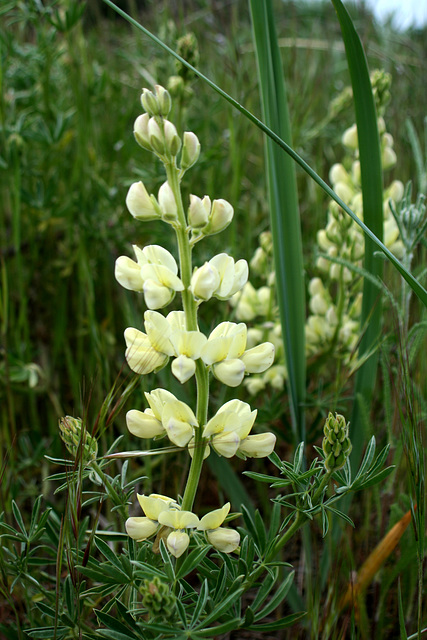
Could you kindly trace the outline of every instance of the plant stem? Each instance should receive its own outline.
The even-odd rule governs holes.
[[[189,290],[192,272],[192,250],[189,240],[187,229],[187,223],[185,215],[180,187],[180,177],[179,172],[174,162],[170,162],[165,165],[168,182],[173,192],[178,212],[178,223],[174,226],[177,237],[180,266],[180,276],[185,288],[182,293],[183,306],[186,322],[187,331],[198,331],[197,312],[197,304]],[[197,404],[196,415],[199,424],[195,429],[193,455],[182,502],[182,509],[191,511],[193,506],[204,458],[205,446],[205,440],[202,435],[203,427],[207,420],[207,413],[209,393],[209,371],[199,358],[196,362],[196,373]]]

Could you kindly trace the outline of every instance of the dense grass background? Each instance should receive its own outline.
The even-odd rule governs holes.
[[[162,83],[176,73],[175,62],[99,3],[10,1],[1,6],[0,137],[0,433],[2,454],[0,507],[9,522],[12,498],[18,501],[24,514],[40,491],[59,514],[63,511],[62,497],[52,495],[55,485],[45,479],[53,471],[44,454],[61,457],[64,449],[58,436],[57,419],[66,414],[82,416],[101,433],[100,450],[106,450],[117,436],[124,434],[123,449],[135,447],[125,430],[124,410],[115,412],[115,403],[132,378],[124,362],[123,329],[141,325],[143,302],[119,286],[113,276],[115,257],[129,253],[130,244],[160,243],[172,247],[160,224],[135,225],[123,205],[128,185],[139,178],[154,192],[164,179],[150,156],[134,144],[131,125],[140,111],[138,100],[141,87]],[[290,550],[288,559],[300,567],[299,592],[294,593],[321,621],[326,601],[332,612],[341,589],[388,529],[409,509],[423,467],[404,455],[406,445],[421,456],[425,425],[426,370],[424,333],[401,335],[392,310],[384,318],[381,378],[372,407],[367,407],[367,438],[374,432],[379,442],[391,441],[396,473],[382,488],[365,494],[351,509],[358,528],[337,550],[331,537],[324,546],[316,529],[312,531],[313,553],[306,583],[298,547]],[[286,79],[294,147],[326,179],[331,165],[342,157],[341,134],[355,119],[350,98],[334,111],[332,102],[350,82],[339,27],[331,4],[276,2],[277,29]],[[200,262],[216,248],[249,260],[268,221],[262,137],[258,130],[197,79],[192,80],[192,93],[181,113],[175,106],[175,116],[185,120],[185,129],[195,131],[202,144],[202,159],[191,172],[188,190],[231,201],[236,211],[230,234],[217,237],[197,252]],[[128,2],[127,10],[174,49],[179,38],[192,30],[198,41],[200,69],[257,116],[261,113],[248,5],[245,1]],[[404,182],[411,179],[415,193],[421,191],[423,176],[417,166],[407,120],[411,121],[424,153],[427,57],[426,30],[397,33],[389,24],[379,28],[368,11],[351,12],[367,53],[370,68],[383,68],[392,75],[392,95],[385,117],[399,159],[392,175]],[[370,587],[369,596],[360,603],[358,628],[363,637],[397,637],[397,576],[401,577],[403,608],[410,630],[416,622],[417,548],[412,528]],[[327,202],[322,192],[297,170],[306,274],[312,276],[316,231],[325,224]],[[333,362],[329,376],[308,378],[308,443],[318,442],[321,412],[329,408],[328,385],[335,378]],[[278,448],[283,457],[289,454],[291,437],[287,398],[277,393],[259,402],[260,420],[273,424],[282,438]],[[157,492],[162,493],[166,463],[177,492],[181,491],[182,459],[166,460],[144,470],[132,463],[131,474],[150,476]],[[227,488],[217,486],[214,475],[207,475],[200,499]],[[385,284],[399,296],[400,280],[389,266],[385,273]],[[418,304],[411,304],[409,327],[426,318]],[[413,271],[421,275],[426,255],[425,247],[419,247]],[[351,383],[344,388],[337,405],[350,410]],[[315,627],[296,632],[291,637],[317,637]],[[175,391],[179,385],[164,372],[164,385]],[[142,404],[142,393],[133,393],[132,408]],[[351,628],[350,617],[335,628]],[[150,381],[137,382],[138,388],[150,389]],[[268,501],[260,494],[259,502],[268,512]]]

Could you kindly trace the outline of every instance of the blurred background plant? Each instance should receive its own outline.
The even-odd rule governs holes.
[[[210,195],[221,184],[221,195],[235,206],[235,218],[226,239],[220,237],[217,248],[250,259],[268,225],[262,134],[198,79],[190,76],[101,3],[66,0],[7,0],[0,8],[0,268],[0,446],[2,450],[0,505],[4,523],[27,531],[28,539],[1,541],[1,632],[8,638],[24,637],[22,629],[42,624],[48,611],[32,606],[66,576],[61,594],[69,610],[78,605],[82,577],[76,577],[71,547],[83,555],[89,547],[86,531],[97,522],[107,529],[104,508],[98,507],[103,487],[81,500],[79,475],[69,475],[68,501],[49,474],[66,472],[45,454],[61,461],[65,451],[58,434],[58,417],[81,414],[88,433],[98,439],[99,451],[107,452],[118,436],[123,436],[121,448],[130,448],[122,408],[132,386],[150,388],[130,375],[123,357],[123,327],[137,325],[143,310],[113,279],[114,262],[136,238],[123,202],[129,184],[140,179],[156,193],[160,173],[142,151],[135,155],[131,126],[138,113],[137,96],[142,86],[168,82],[176,101],[176,118],[197,134],[205,150],[191,177]],[[298,544],[286,553],[298,572],[289,602],[296,612],[310,604],[311,620],[297,622],[289,637],[344,637],[338,629],[355,628],[353,637],[398,637],[397,576],[402,584],[402,614],[408,629],[422,628],[415,604],[422,596],[425,522],[423,518],[426,402],[426,316],[401,279],[388,265],[383,279],[389,294],[380,347],[380,375],[372,406],[366,406],[363,416],[364,443],[374,432],[378,443],[391,442],[391,456],[398,469],[385,486],[373,489],[353,503],[352,517],[360,527],[338,548],[328,541],[322,556],[302,557]],[[275,2],[275,13],[286,81],[294,146],[324,178],[342,157],[341,136],[354,120],[347,70],[339,26],[329,3]],[[386,121],[398,160],[389,177],[412,185],[394,211],[402,225],[407,224],[407,251],[414,274],[425,284],[426,243],[416,232],[422,226],[427,162],[425,114],[426,28],[397,33],[390,24],[379,27],[367,10],[351,12],[367,52],[370,68],[383,68],[392,78]],[[130,2],[124,8],[254,113],[261,114],[249,13],[246,1]],[[407,528],[402,542],[358,601],[355,618],[346,613],[339,617],[339,594],[384,534],[412,508],[414,526]],[[351,385],[335,387],[337,369],[314,363],[307,382],[307,441],[320,443],[322,421],[329,410],[345,410],[350,404]],[[117,494],[115,507],[124,509],[135,484],[150,493],[152,482],[161,493],[165,469],[178,494],[183,471],[180,457],[146,459],[142,482],[140,465],[115,462],[108,468]],[[297,175],[306,274],[316,276],[317,232],[327,225],[328,200],[300,171]],[[291,455],[293,440],[286,392],[271,387],[259,397],[259,422],[272,426],[280,440],[278,451],[285,460]],[[219,494],[268,512],[269,502],[264,489],[250,497],[236,475],[224,473],[217,482],[215,462],[201,495]],[[156,243],[157,226],[144,225],[139,244]],[[76,619],[90,619],[92,593]],[[10,595],[13,580],[8,571],[15,562],[21,576]],[[164,386],[174,392],[178,383],[164,372]],[[314,526],[312,536],[314,550],[322,534]],[[42,550],[33,551],[44,527]],[[228,398],[219,390],[218,406]]]

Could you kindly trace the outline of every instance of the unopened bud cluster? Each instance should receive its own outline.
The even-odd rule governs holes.
[[[83,466],[87,466],[92,461],[96,459],[98,451],[97,441],[83,426],[81,418],[76,418],[67,416],[59,420],[59,426],[60,436],[69,452],[74,458],[80,454]]]
[[[324,428],[324,435],[322,447],[325,457],[324,465],[328,471],[337,471],[343,467],[352,450],[352,446],[349,437],[349,425],[341,414],[335,414],[335,416],[330,412],[326,420]]]
[[[151,579],[145,579],[139,589],[142,599],[142,606],[147,609],[150,615],[162,618],[167,618],[175,606],[176,598],[170,588],[170,586],[161,581],[159,577],[155,576]]]
[[[115,277],[124,288],[142,294],[147,309],[144,314],[144,331],[130,326],[125,332],[127,363],[136,374],[144,375],[159,371],[170,362],[173,375],[183,384],[195,376],[198,392],[206,394],[207,405],[209,380],[212,376],[228,387],[238,387],[248,375],[264,373],[274,363],[275,345],[262,335],[254,336],[243,322],[221,321],[207,336],[199,330],[197,318],[202,303],[213,298],[226,302],[245,288],[248,280],[248,263],[244,260],[235,260],[226,253],[221,253],[194,267],[191,263],[192,252],[197,242],[226,228],[233,218],[233,207],[225,200],[191,194],[187,205],[183,204],[180,185],[183,175],[198,159],[201,145],[193,132],[185,132],[182,141],[174,125],[167,119],[171,109],[170,95],[163,87],[156,86],[154,93],[144,89],[141,100],[145,113],[137,118],[134,129],[136,140],[141,146],[157,155],[164,165],[167,179],[160,188],[156,198],[141,181],[131,185],[126,200],[129,211],[138,220],[160,220],[171,225],[177,235],[179,251],[179,260],[160,245],[133,246],[135,260],[123,255],[116,260]],[[166,438],[177,447],[186,448],[194,463],[200,465],[212,448],[218,454],[227,458],[234,456],[259,458],[271,455],[277,439],[273,433],[250,434],[257,414],[247,403],[234,399],[227,402],[209,417],[205,411],[198,413],[166,389],[158,388],[144,395],[149,406],[144,410],[131,409],[126,416],[129,432],[140,438]],[[206,541],[227,554],[236,549],[240,538],[236,531],[221,527],[230,509],[229,504],[200,518],[184,507],[186,492],[181,506],[173,499],[157,495],[137,496],[145,517],[127,519],[126,526],[129,536],[141,542],[155,535],[164,540],[171,554],[178,558],[187,550],[193,532],[204,532]],[[161,311],[170,304],[178,293],[182,298],[183,310],[173,310],[166,314]]]

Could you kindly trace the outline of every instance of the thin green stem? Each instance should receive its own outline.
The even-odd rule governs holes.
[[[197,304],[189,290],[192,272],[192,251],[187,230],[187,225],[180,187],[180,173],[174,162],[170,162],[165,165],[168,182],[173,193],[177,207],[178,221],[174,226],[177,237],[180,266],[180,276],[185,288],[182,293],[183,307],[185,315],[187,331],[198,331],[197,312]],[[196,416],[199,424],[195,429],[193,455],[184,493],[182,505],[182,509],[191,511],[194,503],[204,458],[205,442],[202,434],[204,426],[207,420],[207,413],[209,393],[209,373],[203,362],[199,359],[196,363],[196,374],[197,403]]]

